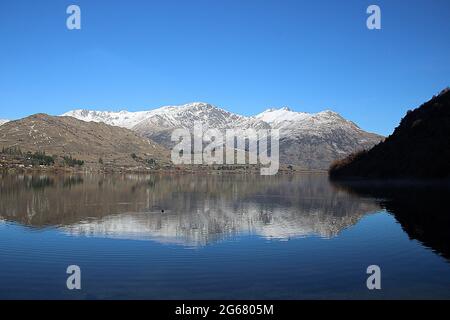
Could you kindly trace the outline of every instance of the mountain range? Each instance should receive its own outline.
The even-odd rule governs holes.
[[[337,113],[329,110],[317,113],[295,112],[286,107],[279,109],[269,109],[254,116],[244,116],[230,112],[207,103],[197,102],[178,106],[167,106],[152,110],[135,112],[123,111],[116,112],[108,111],[99,111],[80,109],[67,112],[62,116],[69,116],[88,122],[99,122],[132,130],[141,136],[148,138],[169,149],[175,144],[171,140],[171,134],[175,128],[185,128],[192,130],[195,122],[201,122],[206,128],[227,129],[280,129],[280,163],[296,166],[303,169],[327,169],[333,161],[356,151],[369,148],[381,141],[383,137],[376,134],[365,132],[354,123],[345,119]]]

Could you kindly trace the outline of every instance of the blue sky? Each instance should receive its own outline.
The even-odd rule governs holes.
[[[57,115],[75,108],[134,111],[195,101],[204,101],[244,115],[256,114],[270,107],[288,106],[297,111],[315,112],[331,108],[367,130],[389,135],[407,110],[417,106],[450,84],[450,0],[331,1],[269,0],[180,0],[142,1],[64,0],[44,1],[2,0],[0,4],[0,118],[14,119],[41,112]],[[79,5],[82,12],[82,29],[70,31],[66,27],[66,8],[71,4]],[[382,15],[382,30],[366,29],[366,8],[371,4],[380,5]]]

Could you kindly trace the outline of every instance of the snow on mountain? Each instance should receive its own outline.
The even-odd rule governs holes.
[[[5,119],[0,119],[0,126],[8,122],[10,121]]]
[[[147,125],[162,128],[187,127],[193,126],[196,121],[219,128],[227,127],[230,122],[237,122],[243,120],[245,117],[238,115],[229,112],[206,103],[198,102],[177,106],[166,106],[148,111],[131,112],[125,111],[116,112],[104,111],[82,110],[82,109],[70,111],[61,116],[70,116],[85,121],[103,122],[107,124],[131,129],[136,126],[142,127]]]
[[[62,116],[68,116],[72,117],[88,122],[102,122],[110,125],[122,127],[129,129],[133,128],[132,127],[145,119],[150,116],[150,111],[131,112],[127,111],[112,112],[110,111],[95,111],[91,110],[77,109],[78,110],[73,110],[63,114]]]
[[[254,116],[244,116],[232,113],[207,103],[197,102],[178,106],[167,106],[148,111],[133,112],[123,111],[117,112],[78,110],[67,112],[63,116],[71,116],[86,121],[104,122],[108,124],[128,128],[165,146],[171,148],[174,144],[171,140],[171,134],[175,128],[185,128],[192,129],[195,122],[200,122],[207,128],[225,129],[229,128],[244,129],[250,128],[259,129],[280,129],[280,159],[282,163],[298,165],[308,169],[326,169],[332,161],[357,150],[369,148],[382,140],[381,136],[363,131],[354,123],[345,119],[337,113],[329,110],[316,113],[295,112],[286,107],[278,109],[269,109]]]
[[[154,127],[164,129],[169,129],[181,127],[188,128],[193,128],[195,122],[200,122],[206,127],[222,129],[231,127],[238,123],[246,120],[246,117],[229,112],[206,103],[197,102],[178,106],[168,106],[153,110],[146,119],[134,126],[133,129],[139,132],[146,131],[146,129]]]
[[[313,132],[322,131],[327,127],[343,126],[355,129],[359,128],[354,123],[345,119],[335,112],[328,110],[316,113],[295,112],[286,107],[279,109],[269,109],[253,117],[255,119],[268,123],[272,129],[280,129],[281,133],[288,134],[297,131],[304,131]]]
[[[278,124],[286,121],[291,122],[298,121],[302,121],[311,117],[312,114],[300,112],[291,111],[288,107],[284,107],[279,109],[272,108],[265,111],[253,117],[259,120],[264,121],[270,124]]]
[[[314,127],[318,127],[329,124],[335,124],[339,122],[355,126],[352,122],[346,120],[336,113],[329,110],[317,113],[313,113],[295,112],[286,107],[278,109],[269,109],[255,116],[248,117],[232,113],[209,104],[200,102],[196,102],[178,106],[166,106],[148,111],[131,112],[125,111],[116,112],[104,111],[82,110],[80,109],[67,112],[62,116],[70,116],[85,121],[103,122],[107,124],[135,130],[140,132],[157,129],[166,130],[181,127],[192,128],[195,122],[200,122],[207,127],[223,129],[226,128],[246,128],[250,127],[257,128],[295,129],[302,128],[308,130]]]

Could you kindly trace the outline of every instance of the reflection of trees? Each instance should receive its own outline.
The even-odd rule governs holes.
[[[369,196],[375,198],[379,204],[394,216],[411,239],[416,239],[448,259],[450,258],[450,184],[441,182],[414,182],[408,181],[387,182],[350,182],[338,182],[332,183],[337,187],[362,196]]]
[[[154,175],[150,176],[130,175],[104,176],[90,175],[66,177],[58,176],[49,177],[54,184],[38,191],[23,186],[24,179],[34,179],[30,177],[2,176],[0,183],[2,187],[0,209],[0,214],[3,218],[35,227],[53,225],[62,226],[71,233],[91,235],[159,239],[163,241],[179,241],[192,244],[204,244],[236,233],[254,233],[265,237],[286,238],[312,234],[328,237],[334,236],[343,229],[354,224],[365,214],[378,209],[373,200],[363,199],[337,188],[332,188],[325,175],[313,175],[264,177],[257,175]]]

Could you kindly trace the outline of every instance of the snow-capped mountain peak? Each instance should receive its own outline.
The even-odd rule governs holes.
[[[211,126],[223,128],[234,122],[242,121],[245,117],[232,113],[204,102],[195,102],[177,106],[165,106],[155,109],[147,111],[132,112],[124,111],[115,112],[107,111],[99,111],[80,109],[74,110],[63,114],[62,116],[70,116],[85,121],[103,122],[107,124],[117,126],[133,129],[134,127],[141,128],[152,125],[160,128],[165,127],[171,128],[176,127],[191,127],[195,121],[202,122]]]
[[[8,122],[10,121],[5,119],[0,119],[0,126]]]
[[[309,118],[315,114],[306,113],[302,112],[296,112],[287,107],[284,107],[279,109],[272,108],[265,111],[255,116],[254,118],[263,121],[272,125],[277,125],[283,122],[291,122],[302,121]]]
[[[117,112],[82,110],[76,110],[63,114],[87,121],[104,122],[108,124],[128,128],[168,148],[173,147],[174,143],[171,139],[171,135],[176,128],[185,128],[192,130],[196,122],[202,123],[204,127],[215,128],[221,130],[230,128],[241,129],[280,129],[280,159],[282,163],[299,165],[305,168],[326,169],[332,161],[352,152],[372,146],[380,141],[383,137],[365,132],[352,122],[345,119],[337,113],[330,110],[314,113],[296,112],[287,107],[269,109],[254,116],[244,116],[233,113],[204,102],[196,102],[177,106],[165,106],[152,110],[136,112],[121,111]]]
[[[88,122],[102,122],[107,124],[126,128],[131,129],[133,126],[142,121],[149,116],[149,112],[147,111],[131,112],[124,110],[116,112],[112,111],[99,111],[83,109],[76,109],[63,114],[62,116],[69,116]]]
[[[250,127],[259,128],[269,127],[287,130],[295,130],[321,127],[321,126],[340,123],[343,125],[355,125],[351,122],[346,120],[337,113],[330,110],[326,110],[318,113],[309,113],[292,111],[289,107],[275,108],[271,108],[257,115],[248,117],[233,113],[204,102],[195,102],[177,106],[170,105],[147,111],[131,112],[124,110],[116,112],[110,111],[99,111],[80,109],[67,112],[62,116],[71,116],[86,121],[103,122],[111,125],[123,127],[137,131],[141,133],[149,130],[149,128],[156,128],[159,130],[181,127],[192,128],[195,122],[200,122],[209,127],[222,129],[225,128],[246,128]]]

